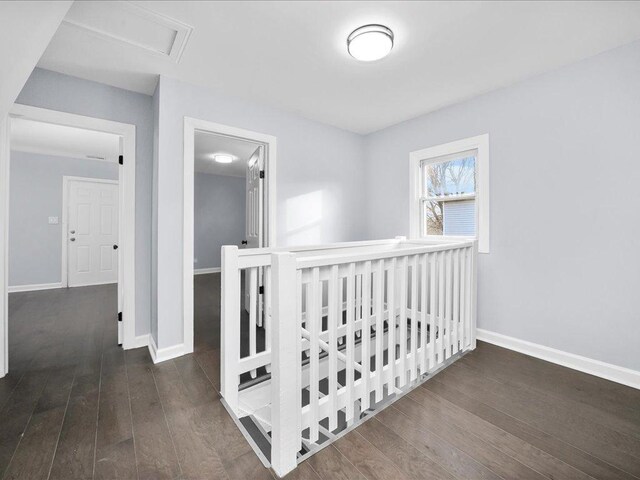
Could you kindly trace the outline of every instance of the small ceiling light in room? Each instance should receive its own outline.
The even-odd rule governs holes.
[[[394,36],[392,30],[382,25],[373,24],[363,26],[355,30],[348,36],[347,43],[348,53],[357,60],[368,62],[378,60],[388,55],[392,49]]]
[[[234,159],[231,155],[225,154],[217,154],[215,155],[214,156],[214,160],[218,163],[226,164],[231,163]]]

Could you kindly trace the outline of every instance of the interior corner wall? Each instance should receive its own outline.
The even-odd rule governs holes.
[[[158,192],[157,249],[157,287],[158,349],[181,344],[183,340],[182,283],[183,168],[183,122],[185,116],[245,129],[277,137],[277,215],[276,236],[278,245],[322,243],[363,239],[365,234],[363,173],[364,169],[364,141],[362,136],[303,118],[297,115],[225,95],[206,89],[161,76],[159,83],[159,123],[157,183]]]
[[[23,88],[16,102],[22,104],[109,120],[136,125],[136,203],[135,207],[136,218],[135,241],[136,263],[135,267],[136,285],[136,336],[149,334],[150,323],[151,291],[151,225],[153,114],[152,97],[42,69],[36,68]]]
[[[156,346],[158,343],[158,318],[157,309],[158,303],[157,299],[158,279],[158,161],[159,139],[159,121],[160,117],[159,104],[159,83],[152,98],[153,122],[152,175],[152,186],[151,237],[151,274],[150,278],[151,282],[150,334]]]
[[[640,320],[640,267],[640,187],[640,42],[636,42],[520,83],[376,132],[366,137],[366,170],[368,230],[370,239],[409,233],[409,152],[484,133],[490,134],[491,253],[479,255],[478,327],[512,337],[627,368],[640,371]]]

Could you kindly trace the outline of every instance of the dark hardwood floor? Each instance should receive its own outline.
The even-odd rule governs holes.
[[[273,479],[273,475],[260,462],[219,401],[219,275],[204,275],[195,277],[195,353],[154,366],[146,349],[124,351],[116,346],[116,289],[109,286],[10,294],[10,374],[0,380],[0,477],[8,479]],[[480,342],[478,348],[356,429],[301,464],[289,479],[625,479],[640,478],[640,391]]]

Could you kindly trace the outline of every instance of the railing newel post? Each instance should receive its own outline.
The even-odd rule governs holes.
[[[221,253],[221,333],[220,364],[221,394],[231,410],[238,416],[238,394],[239,380],[238,363],[240,359],[240,321],[241,317],[240,304],[241,288],[237,246],[222,246]]]
[[[295,255],[288,252],[271,254],[272,312],[272,351],[271,402],[272,448],[271,458],[272,468],[278,476],[282,477],[297,467],[297,453],[301,447],[300,423],[301,419],[301,381],[299,373],[299,365],[301,361],[300,343],[301,335],[301,327],[297,317],[297,307],[299,299],[296,298],[297,286],[297,268]]]

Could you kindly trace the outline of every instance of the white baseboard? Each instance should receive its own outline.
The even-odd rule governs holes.
[[[80,285],[69,286],[69,288],[79,288],[92,286],[109,285],[117,284],[119,282],[115,281],[109,281],[105,282],[102,282],[88,283]]]
[[[152,335],[149,335],[148,348],[154,364],[166,361],[186,354],[191,352],[187,350],[183,344],[176,345],[159,349],[158,348]]]
[[[220,273],[221,271],[221,267],[210,267],[212,268],[208,268],[194,269],[194,275],[198,275],[216,273]]]
[[[8,287],[8,293],[24,292],[33,291],[55,289],[63,288],[61,281],[56,283],[38,284],[23,285],[11,286]]]
[[[483,341],[566,367],[638,389],[640,389],[640,372],[608,363],[555,349],[482,329],[477,329],[477,339]]]
[[[127,345],[125,349],[131,349],[144,347],[148,347],[149,345],[149,341],[151,337],[150,334],[143,334],[145,335],[141,335],[134,337],[134,339],[131,343]]]

